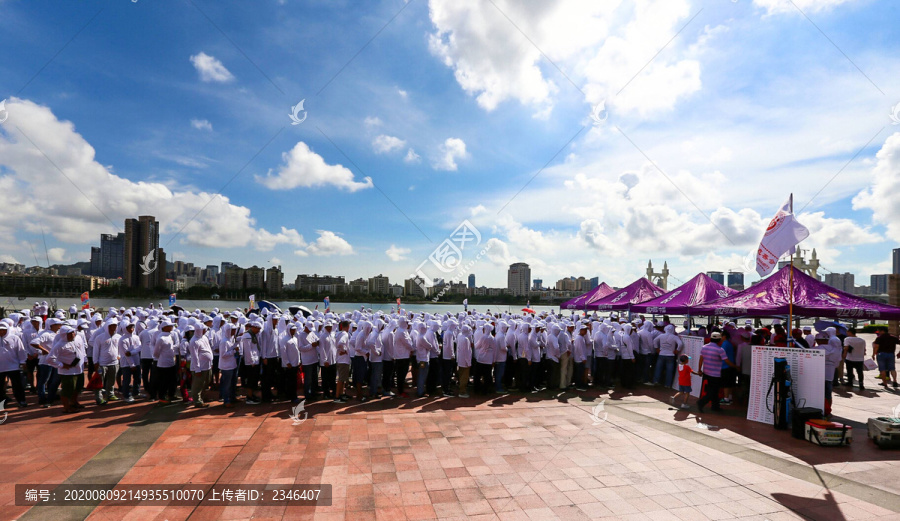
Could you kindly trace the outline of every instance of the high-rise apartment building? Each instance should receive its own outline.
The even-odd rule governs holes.
[[[124,276],[124,265],[125,233],[120,233],[116,234],[101,234],[100,247],[91,247],[90,275],[100,277],[112,279],[121,278]]]
[[[528,263],[520,263],[511,264],[508,270],[508,284],[507,288],[512,295],[519,296],[528,295],[531,278],[531,271]]]
[[[136,219],[126,219],[124,237],[124,258],[123,281],[126,287],[149,289],[166,285],[166,264],[165,253],[159,246],[159,225],[154,216],[140,216]]]
[[[276,267],[272,267],[266,270],[266,276],[265,287],[266,291],[269,296],[281,294],[283,287],[283,274],[280,266]]]
[[[842,291],[849,293],[853,293],[855,289],[855,276],[851,273],[830,273],[825,275],[824,280],[825,284],[826,284]]]

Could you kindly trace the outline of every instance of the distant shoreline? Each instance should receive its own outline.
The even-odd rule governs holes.
[[[20,309],[29,309],[35,301],[46,301],[52,304],[54,299],[59,309],[66,310],[72,303],[80,307],[80,297],[51,297],[29,296],[23,300],[18,300],[17,297],[0,296],[0,308],[10,309],[8,298],[12,300],[13,307]],[[133,297],[92,297],[91,301],[144,302],[143,306],[162,303],[165,307],[168,302],[166,297],[155,298]],[[338,301],[332,300],[331,305],[349,306],[360,307],[396,307],[396,302],[392,300],[382,302],[372,301]],[[249,303],[249,299],[200,299],[178,298],[175,305],[190,306],[192,302],[215,303],[241,303],[244,309]],[[525,304],[496,302],[476,302],[467,304],[469,309],[504,308],[514,308],[525,307]],[[321,309],[324,304],[322,300],[296,300],[275,298],[277,299],[262,299],[276,304],[299,305],[310,307],[317,306]],[[458,306],[461,310],[465,305],[460,302],[434,302],[430,300],[414,301],[403,301],[401,296],[401,307],[412,306]],[[550,304],[542,303],[534,303],[531,307],[548,308],[559,308],[559,303]],[[104,308],[108,306],[101,304],[93,308]]]
[[[30,307],[34,301],[49,301],[56,300],[59,306],[66,302],[67,307],[74,302],[77,306],[80,302],[80,295],[70,296],[47,296],[29,295],[24,300],[20,300],[15,296],[0,295],[0,307],[8,307],[10,298],[16,307]],[[168,295],[155,297],[98,296],[91,295],[91,300],[144,301],[148,303],[168,302]],[[452,305],[465,306],[462,302],[451,301],[435,302],[430,299],[407,301],[401,297],[401,305]],[[352,304],[385,305],[396,306],[396,298],[384,301],[366,300],[338,301],[333,299],[331,304]],[[199,298],[177,297],[177,301],[188,302],[196,301],[209,302],[238,302],[249,303],[249,299],[221,298],[216,299],[206,298]],[[312,300],[281,298],[267,298],[259,299],[271,302],[284,302],[302,304],[323,304],[323,300]],[[468,307],[500,306],[509,307],[521,306],[525,307],[526,303],[488,302],[469,302]],[[559,307],[564,301],[552,303],[536,302],[531,306],[548,307]]]

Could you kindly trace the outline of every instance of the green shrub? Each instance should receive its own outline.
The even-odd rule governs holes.
[[[857,328],[859,333],[870,333],[874,334],[878,328],[885,327],[889,326],[886,324],[873,324],[871,325],[867,325],[861,328]]]

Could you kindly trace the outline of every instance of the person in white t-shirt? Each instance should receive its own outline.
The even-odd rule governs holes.
[[[349,400],[345,394],[345,390],[349,383],[351,357],[350,350],[350,336],[349,331],[351,323],[347,320],[344,320],[339,323],[335,342],[336,348],[336,366],[337,378],[335,403],[345,403]]]
[[[257,319],[246,324],[246,329],[239,341],[241,357],[241,368],[243,381],[242,386],[246,395],[245,403],[249,405],[256,405],[261,403],[261,398],[258,392],[259,388],[259,381],[261,372],[260,367],[259,334],[263,326],[262,322]]]
[[[863,378],[864,363],[866,351],[866,341],[856,335],[856,328],[849,328],[847,335],[843,343],[843,356],[847,370],[847,387],[853,387],[853,373],[855,369],[859,379],[859,387],[860,391],[865,390]]]
[[[458,393],[458,397],[463,398],[468,398],[467,387],[468,387],[470,370],[472,363],[472,347],[470,337],[472,333],[472,328],[468,325],[464,324],[461,329],[461,333],[456,337],[456,350],[459,388]]]
[[[297,334],[298,327],[296,323],[290,323],[287,329],[288,333],[285,337],[285,341],[280,345],[279,352],[281,354],[282,374],[283,381],[281,387],[286,393],[294,406],[300,403],[297,390],[298,369],[302,364],[302,354],[300,346],[300,340]],[[309,331],[305,327],[304,335],[305,349],[311,351],[311,354],[307,353],[307,357],[315,357],[317,363],[317,356],[314,346],[306,340],[305,335]],[[311,390],[312,386],[311,382],[307,381],[305,383],[306,390],[305,397],[311,399]]]
[[[76,340],[77,335],[76,330],[68,325],[64,325],[58,331],[59,340],[54,342],[51,350],[47,357],[48,364],[57,368],[61,381],[61,390],[60,394],[64,412],[71,413],[81,408],[77,401],[77,397],[81,393],[85,358],[81,339]]]
[[[323,398],[336,399],[336,378],[337,374],[336,367],[337,351],[335,331],[335,322],[331,319],[327,319],[324,324],[324,328],[319,337],[319,344],[317,350],[322,379]]]
[[[121,378],[121,382],[119,386],[119,390],[126,402],[133,403],[139,392],[140,373],[141,367],[140,359],[141,347],[139,336],[134,334],[135,326],[134,322],[125,321],[125,334],[121,335],[118,342],[119,363]]]
[[[238,330],[236,326],[230,323],[225,323],[220,330],[221,334],[218,342],[219,364],[218,366],[221,373],[220,384],[220,394],[225,408],[233,408],[236,397],[236,389],[238,366],[238,361],[240,354],[240,341],[235,337]]]

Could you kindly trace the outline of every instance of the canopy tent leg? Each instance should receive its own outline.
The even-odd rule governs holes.
[[[794,347],[794,340],[791,332],[794,328],[793,319],[793,296],[794,292],[793,275],[794,268],[793,263],[793,255],[792,253],[790,263],[790,275],[789,282],[790,290],[788,326],[789,329],[787,333],[789,347]]]

